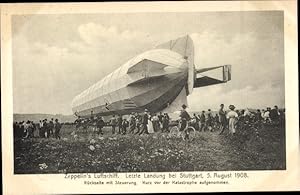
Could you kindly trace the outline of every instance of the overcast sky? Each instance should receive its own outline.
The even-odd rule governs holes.
[[[14,113],[35,113],[72,114],[70,104],[73,97],[117,68],[135,55],[153,48],[158,44],[190,33],[195,47],[195,66],[199,68],[228,64],[232,64],[232,80],[226,84],[194,89],[193,94],[188,96],[189,110],[218,109],[220,103],[233,104],[238,108],[260,108],[277,105],[280,107],[284,107],[284,87],[283,12],[275,11],[267,11],[263,12],[224,12],[190,13],[146,13],[124,14],[80,14],[58,15],[20,15],[12,17],[13,75]]]

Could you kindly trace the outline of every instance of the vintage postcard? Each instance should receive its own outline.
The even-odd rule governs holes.
[[[300,189],[299,152],[297,26],[297,1],[249,1],[185,2],[157,2],[38,4],[1,4],[1,94],[3,181],[5,194],[132,193],[198,192],[251,191],[287,191]]]

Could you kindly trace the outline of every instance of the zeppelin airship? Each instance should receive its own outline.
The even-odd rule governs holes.
[[[187,96],[192,93],[194,87],[195,88],[218,84],[225,83],[231,80],[231,65],[223,65],[206,68],[195,69],[194,58],[194,45],[190,36],[186,35],[159,45],[153,49],[140,54],[131,59],[114,71],[76,96],[71,103],[73,113],[78,117],[88,117],[92,115],[97,115],[102,116],[116,114],[126,115],[132,112],[141,112],[147,109],[152,113],[161,112],[174,112],[180,110],[182,105],[187,103]]]

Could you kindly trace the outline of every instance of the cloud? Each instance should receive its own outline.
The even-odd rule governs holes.
[[[261,108],[272,107],[277,104],[280,108],[285,106],[284,99],[284,90],[278,85],[274,85],[267,83],[255,89],[253,86],[245,86],[244,88],[231,90],[232,91],[226,91],[222,90],[223,86],[219,85],[211,86],[204,88],[194,89],[193,95],[188,96],[188,101],[190,106],[190,110],[194,111],[205,110],[209,109],[216,110],[218,109],[220,104],[222,103],[226,105],[234,104],[238,109],[243,108]]]
[[[227,83],[195,89],[192,94],[187,98],[191,109],[196,111],[204,109],[217,109],[222,102],[227,105],[234,104],[239,108],[251,107],[256,108],[276,105],[284,107],[284,73],[283,50],[282,40],[277,37],[275,38],[271,36],[265,37],[252,32],[239,34],[229,37],[223,35],[219,33],[209,32],[204,31],[203,33],[196,33],[191,35],[195,45],[195,62],[196,68],[210,67],[215,66],[228,64],[232,64],[232,80]]]
[[[139,53],[141,49],[146,47],[145,34],[138,32],[126,30],[121,31],[115,27],[111,27],[105,28],[101,25],[97,25],[93,23],[89,23],[78,26],[78,32],[83,40],[76,41],[68,41],[62,46],[39,41],[29,41],[24,34],[16,34],[13,38],[13,55],[14,71],[13,75],[14,91],[14,112],[23,113],[34,113],[38,112],[47,113],[71,113],[70,103],[73,97],[114,70],[125,62]]]
[[[99,79],[104,76],[105,72],[99,71],[100,60],[98,56],[88,52],[80,52],[76,53],[72,52],[72,49],[69,44],[64,47],[53,46],[40,42],[30,42],[24,37],[20,35],[14,37],[13,42],[13,77],[14,99],[14,112],[21,113],[71,113],[70,102],[75,95]],[[78,43],[74,43],[74,45],[83,45]]]
[[[152,48],[153,46],[153,41],[158,38],[155,36],[149,36],[147,33],[139,31],[127,29],[121,29],[114,25],[108,26],[103,25],[98,23],[88,22],[90,23],[85,23],[78,26],[77,30],[82,42],[70,42],[69,46],[70,52],[79,53],[84,53],[88,54],[92,58],[98,58],[102,68],[104,69],[104,73],[108,74],[130,59],[139,54]]]
[[[188,32],[183,25],[177,27],[165,24],[156,27],[154,32],[150,34],[147,28],[140,28],[143,21],[128,25],[106,22],[93,22],[87,21],[74,22],[70,31],[67,27],[53,35],[39,32],[45,28],[38,28],[34,35],[43,34],[43,39],[32,35],[33,28],[20,29],[18,34],[13,37],[14,95],[14,112],[20,112],[71,113],[70,102],[74,96],[116,69],[131,58],[147,50],[152,49],[156,45],[184,35]],[[213,30],[215,28],[200,28],[194,25],[191,32],[198,32],[191,35],[195,46],[195,64],[197,68],[201,68],[228,64],[232,64],[232,80],[225,84],[196,89],[188,98],[190,107],[194,110],[213,108],[218,108],[219,103],[234,104],[238,107],[262,107],[276,105],[284,105],[284,76],[283,43],[282,37],[277,34],[266,34],[258,32],[228,33],[226,29]],[[53,20],[53,32],[58,25]],[[68,38],[66,34],[71,34],[74,38]],[[43,19],[40,25],[44,24]]]
[[[139,41],[147,40],[147,34],[142,32],[129,30],[121,30],[115,26],[110,26],[106,27],[100,24],[96,24],[91,22],[92,23],[89,23],[83,24],[78,27],[78,31],[82,40],[83,40],[88,44],[92,45],[97,44],[102,41],[113,42],[118,42],[122,45],[122,42],[127,42],[140,40]]]
[[[210,67],[215,66],[228,64],[232,64],[232,79],[230,82],[231,89],[242,88],[249,85],[257,87],[266,83],[280,83],[284,86],[284,62],[283,39],[277,36],[274,37],[270,35],[264,36],[253,32],[238,34],[228,37],[219,33],[210,32],[205,32],[192,35],[195,46],[195,62],[196,68]]]
[[[33,46],[30,48],[32,51],[32,52],[48,54],[49,55],[54,55],[58,54],[60,55],[64,55],[68,53],[68,48],[64,47],[51,46],[41,42],[35,42],[31,45]]]

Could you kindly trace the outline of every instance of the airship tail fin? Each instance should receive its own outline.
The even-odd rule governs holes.
[[[185,35],[187,36],[180,37],[174,40],[171,40],[157,46],[156,45],[156,49],[168,49],[172,51],[176,52],[180,54],[191,62],[194,63],[194,47],[193,42],[189,35]]]
[[[196,70],[197,75],[195,80],[194,85],[195,88],[218,84],[225,83],[231,80],[231,65],[222,65],[224,66],[219,66],[207,68],[204,68]]]
[[[160,49],[168,49],[172,51],[176,52],[180,54],[187,60],[188,64],[189,71],[188,72],[187,95],[191,94],[193,90],[195,78],[195,74],[194,69],[195,71],[194,58],[194,46],[193,41],[189,35],[185,35],[187,36],[180,37],[174,40],[171,40],[162,44],[159,45],[155,48]]]

